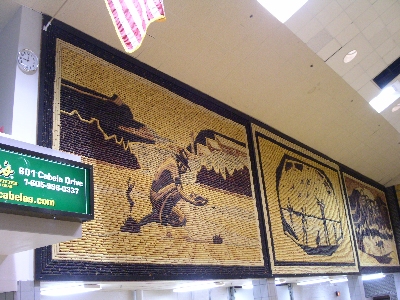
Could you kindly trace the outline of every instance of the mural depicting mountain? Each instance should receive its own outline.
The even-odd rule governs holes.
[[[61,94],[61,111],[70,113],[74,111],[78,111],[81,117],[86,120],[97,119],[103,131],[109,136],[116,135],[118,139],[122,138],[127,142],[132,142],[155,143],[157,136],[143,124],[134,120],[134,117],[130,109],[117,95],[109,96],[103,95],[97,92],[75,84],[62,79]]]
[[[208,170],[203,166],[199,172],[198,171],[196,182],[216,188],[239,194],[251,197],[252,193],[251,189],[249,169],[245,166],[240,170],[235,170],[231,176],[226,168],[224,177],[221,173],[217,173],[214,169]]]
[[[134,169],[139,169],[140,166],[135,155],[130,152],[123,140],[118,141],[115,136],[109,137],[104,135],[96,120],[86,121],[81,119],[78,114],[68,114],[62,113],[60,116],[61,127],[60,150],[71,152],[75,154],[115,164]]]
[[[229,154],[234,156],[238,156],[247,157],[246,148],[246,144],[227,136],[212,130],[203,130],[198,133],[196,137],[193,141],[192,145],[188,146],[187,148],[189,151],[198,155],[206,155],[214,151],[221,151]]]
[[[248,165],[248,157],[246,144],[230,137],[212,130],[202,130],[193,139],[192,144],[187,147],[187,150],[195,154],[200,158],[207,158],[203,161],[203,165],[197,171],[196,182],[216,188],[235,193],[251,197],[252,195],[250,176]]]

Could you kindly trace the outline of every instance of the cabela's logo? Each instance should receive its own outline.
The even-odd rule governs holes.
[[[13,178],[14,171],[11,166],[7,160],[4,161],[4,166],[1,166],[0,164],[0,176],[2,176],[6,178]]]

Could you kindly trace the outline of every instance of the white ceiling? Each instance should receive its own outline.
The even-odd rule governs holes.
[[[335,1],[308,1],[295,16],[288,20],[285,25],[303,41],[314,52],[324,61],[368,102],[373,98],[378,95],[381,90],[372,80],[400,56],[400,1],[394,0],[366,0],[362,1],[346,0],[337,0]],[[392,113],[390,108],[400,103],[400,99],[385,111],[383,115],[400,133],[400,113]],[[347,64],[343,63],[344,56],[351,50],[357,50],[358,54],[355,60]],[[399,76],[396,80],[400,80]]]
[[[400,121],[400,110],[395,113],[386,110],[382,116],[374,111],[367,102],[380,91],[371,80],[400,55],[400,0],[311,0],[295,15],[284,24],[276,20],[255,0],[201,0],[164,0],[167,20],[151,24],[147,36],[139,49],[131,55],[141,61],[235,108],[373,179],[387,186],[400,183],[400,133],[392,126]],[[117,49],[123,51],[103,1],[93,0],[68,0],[56,18],[80,30]],[[21,4],[53,17],[65,0],[0,0],[0,30],[6,25]],[[124,283],[119,284],[120,289],[148,289],[146,285],[152,285],[151,289],[160,287],[164,289],[175,287],[178,282],[136,283]],[[359,53],[355,60],[348,64],[342,62],[344,55],[354,48]],[[112,283],[108,289],[117,289],[118,284]],[[240,285],[240,282],[231,281],[230,285]]]
[[[366,101],[378,93],[378,89],[371,80],[389,64],[400,55],[400,0],[309,0],[286,24],[282,24],[271,15],[255,0],[221,0],[217,1],[165,0],[166,21],[151,24],[143,44],[132,56],[145,63],[233,107],[369,177],[387,186],[400,183],[400,134],[383,116],[375,112]],[[116,34],[104,3],[96,0],[68,0],[56,16],[60,20],[122,51],[122,47]],[[65,0],[1,0],[0,5],[0,25],[4,26],[16,10],[19,3],[38,11],[53,16],[63,4]],[[355,60],[348,64],[343,63],[344,54],[355,48],[359,53]],[[388,115],[395,120],[400,120],[400,111]]]

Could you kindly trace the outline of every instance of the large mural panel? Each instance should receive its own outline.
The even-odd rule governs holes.
[[[384,191],[370,185],[345,173],[343,173],[344,180],[351,211],[352,221],[355,233],[360,263],[360,267],[379,267],[386,266],[388,267],[399,266],[399,261],[391,223],[389,213],[387,202]]]
[[[272,272],[276,274],[333,273],[341,273],[358,272],[357,260],[347,214],[340,177],[339,168],[336,164],[313,153],[257,125],[253,125],[253,135],[255,146],[267,232]]]
[[[80,155],[84,162],[94,166],[95,220],[83,224],[82,238],[53,246],[47,262],[58,263],[61,267],[60,274],[70,273],[62,265],[75,265],[74,275],[130,276],[160,278],[189,275],[205,278],[212,276],[225,277],[266,274],[245,124],[226,118],[201,105],[195,103],[147,79],[130,72],[58,38],[57,42],[53,108],[52,148]],[[102,272],[90,270],[93,265],[104,265]],[[129,272],[126,266],[133,266]]]

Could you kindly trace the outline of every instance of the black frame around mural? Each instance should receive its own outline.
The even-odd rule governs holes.
[[[87,280],[122,281],[157,280],[188,280],[244,278],[262,278],[271,277],[268,254],[266,248],[264,223],[260,201],[257,191],[259,190],[256,175],[251,138],[250,118],[244,114],[198,91],[167,75],[162,73],[119,51],[57,20],[53,20],[51,26],[42,34],[40,80],[39,89],[39,120],[37,141],[38,145],[52,148],[52,140],[53,108],[56,48],[56,40],[60,39],[84,50],[123,69],[147,79],[194,103],[204,107],[226,118],[245,126],[248,142],[256,201],[262,245],[262,252],[265,266],[240,266],[190,265],[159,265],[152,264],[96,262],[69,260],[57,260],[52,257],[52,246],[43,247],[35,250],[35,280]],[[49,21],[51,17],[44,15],[43,25]]]
[[[395,244],[397,249],[397,253],[400,261],[400,252],[399,254],[400,246],[400,211],[396,194],[394,187],[390,187],[388,188],[355,171],[351,169],[346,166],[342,165],[341,168],[341,174],[343,185],[344,183],[344,174],[350,175],[352,177],[383,192],[385,195],[388,207],[389,212],[389,216],[392,227],[394,238]],[[387,273],[394,273],[400,271],[400,266],[387,266],[389,267],[381,266],[361,266],[359,260],[358,253],[358,249],[357,251],[357,255],[360,273],[363,274],[380,273],[378,272]],[[346,190],[345,195],[347,201],[347,205],[350,206],[348,196]],[[349,215],[351,219],[351,213],[349,209]],[[355,233],[353,230],[353,235],[355,239]],[[353,224],[352,218],[350,221]],[[345,191],[346,189],[345,185],[344,187]],[[355,245],[356,249],[357,249],[357,245]]]
[[[349,263],[333,262],[329,263],[317,262],[306,262],[302,261],[292,262],[278,261],[275,257],[275,246],[273,242],[274,236],[271,230],[270,231],[271,238],[272,258],[275,266],[280,267],[284,266],[291,267],[307,266],[308,267],[315,267],[334,266],[339,268],[342,267],[354,267],[358,265],[358,257],[356,251],[354,252],[355,256],[355,260],[354,263]],[[259,131],[255,130],[255,138],[262,138],[296,154],[306,159],[314,162],[326,168],[331,170],[337,174],[341,181],[341,175],[340,171],[328,165],[322,161],[308,155],[300,151],[290,147],[277,141],[272,138],[265,135]],[[346,198],[343,190],[344,186],[340,186],[340,191],[343,196],[344,204],[344,208],[348,214],[349,211],[348,202]],[[267,193],[265,189],[265,175],[261,170],[261,179],[263,182],[263,189],[264,197],[268,203]],[[354,242],[354,234],[349,222],[349,230]],[[261,161],[261,155],[258,143],[257,142],[258,152],[258,156]],[[310,151],[310,149],[302,147],[304,150],[308,150],[313,153],[316,151]],[[268,217],[269,228],[271,228],[270,218]],[[270,213],[267,206],[266,210],[268,215]],[[292,274],[283,274],[283,276],[289,276]],[[352,245],[356,250],[354,243]],[[354,272],[351,274],[355,274],[358,272]],[[330,158],[329,160],[333,162]]]
[[[35,250],[35,280],[76,280],[91,281],[95,280],[112,281],[169,280],[193,280],[243,278],[264,278],[273,277],[269,262],[268,246],[266,238],[265,219],[262,206],[259,180],[257,170],[251,124],[255,124],[301,147],[335,163],[340,166],[340,173],[344,172],[360,180],[385,191],[397,249],[400,249],[400,212],[394,187],[386,189],[381,185],[373,181],[292,138],[209,96],[159,71],[154,69],[131,57],[57,20],[53,20],[47,31],[43,31],[42,36],[39,94],[38,126],[37,144],[48,148],[52,147],[53,108],[56,47],[56,39],[59,38],[71,44],[79,47],[119,67],[149,80],[192,102],[202,106],[222,116],[244,125],[246,130],[250,155],[252,172],[262,245],[262,251],[265,264],[264,267],[224,266],[206,265],[163,265],[139,264],[96,262],[61,260],[52,259],[52,246],[43,247]],[[360,273],[385,272],[400,272],[400,267],[360,267]],[[305,276],[314,274],[281,274],[278,276]],[[47,24],[51,17],[44,15],[42,24]],[[341,273],[335,273],[322,275],[332,275]]]

